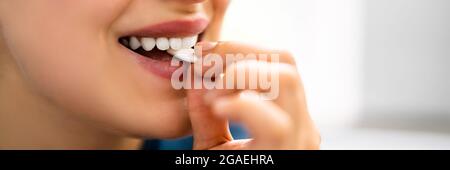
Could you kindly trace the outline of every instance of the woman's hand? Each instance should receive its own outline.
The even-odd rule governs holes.
[[[196,90],[188,90],[188,96],[189,114],[192,126],[194,141],[193,149],[218,149],[222,150],[237,149],[297,149],[301,150],[306,149],[319,149],[320,141],[320,136],[308,112],[305,97],[303,86],[292,55],[286,52],[265,50],[259,49],[246,45],[228,42],[221,42],[216,45],[210,43],[205,45],[210,48],[203,52],[204,54],[211,53],[219,54],[223,57],[227,54],[279,54],[279,62],[256,61],[252,62],[238,62],[225,66],[224,76],[216,77],[216,82],[226,84],[225,80],[239,69],[247,70],[253,70],[258,74],[277,72],[279,79],[279,94],[277,98],[271,101],[258,99],[258,92],[263,92],[259,89],[255,89],[251,90],[247,89],[238,90],[234,89],[218,89],[208,90],[204,89]],[[228,120],[236,121],[244,125],[250,133],[253,139],[243,140],[233,140],[230,132],[228,128]],[[245,79],[250,79],[246,75]]]

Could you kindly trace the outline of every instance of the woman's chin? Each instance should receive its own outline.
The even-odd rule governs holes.
[[[135,132],[133,136],[136,136],[143,139],[173,139],[183,137],[191,134],[191,129],[190,122],[186,121],[182,123],[158,124],[159,127],[155,127],[158,129],[151,129],[153,130],[146,129],[142,129]]]
[[[134,122],[137,124],[126,126],[128,132],[132,135],[140,138],[147,139],[171,139],[183,137],[189,135],[191,132],[191,125],[190,120],[187,113],[179,112],[167,112],[163,113],[160,113],[160,115],[155,115],[154,119],[149,121],[141,120],[137,120],[140,122]]]

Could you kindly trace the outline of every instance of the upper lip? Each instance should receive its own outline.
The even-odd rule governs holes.
[[[146,26],[131,32],[125,36],[148,37],[186,37],[200,34],[205,30],[209,23],[208,19],[202,18],[198,18],[194,19],[175,20]]]

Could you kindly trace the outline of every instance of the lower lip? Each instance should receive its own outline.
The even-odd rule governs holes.
[[[129,53],[131,53],[136,60],[139,65],[146,71],[165,79],[171,79],[174,72],[182,66],[181,64],[177,64],[180,66],[173,66],[171,65],[172,59],[168,60],[161,60],[151,59],[154,58],[173,58],[168,53],[160,51],[159,52],[155,52],[152,58],[147,57],[134,52],[124,47]]]

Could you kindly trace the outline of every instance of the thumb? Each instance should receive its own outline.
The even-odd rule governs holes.
[[[189,114],[190,117],[194,140],[193,145],[193,149],[197,150],[201,150],[208,149],[231,140],[233,140],[228,126],[228,122],[226,119],[220,118],[214,115],[211,111],[210,107],[204,102],[204,98],[203,96],[207,93],[207,89],[191,89],[187,91],[187,95]]]
[[[187,92],[187,98],[189,113],[193,135],[194,140],[193,149],[200,150],[204,149],[208,149],[218,145],[232,140],[232,137],[228,125],[228,121],[222,118],[215,116],[211,111],[210,107],[204,101],[204,95],[209,91],[205,89],[188,89]],[[228,6],[229,0],[213,0],[213,4],[215,12],[208,29],[204,32],[203,39],[211,41],[217,41],[220,36],[220,32],[223,20],[227,6]]]

